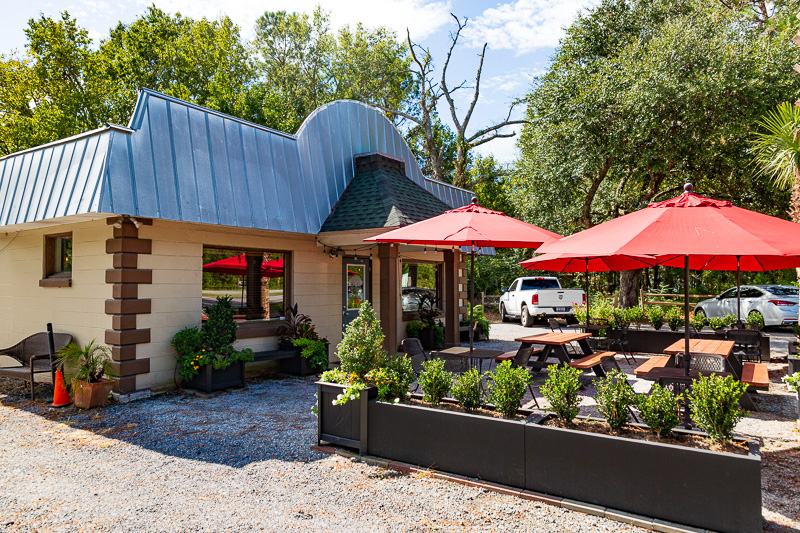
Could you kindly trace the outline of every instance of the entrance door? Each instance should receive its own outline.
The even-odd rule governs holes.
[[[366,301],[371,301],[370,280],[370,260],[366,259],[350,257],[345,257],[343,261],[343,277],[342,288],[343,300],[342,305],[343,311],[342,326],[343,332],[348,324],[358,316],[360,305]]]

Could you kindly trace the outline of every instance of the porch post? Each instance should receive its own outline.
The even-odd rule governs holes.
[[[384,341],[384,346],[390,356],[397,354],[398,340],[397,334],[399,322],[398,308],[400,304],[399,299],[399,267],[398,246],[387,243],[379,243],[378,248],[380,283],[380,300],[379,309],[381,328],[385,336]]]
[[[443,288],[442,292],[445,315],[445,347],[460,346],[459,308],[458,304],[459,286],[458,282],[459,272],[459,251],[445,250],[444,255],[443,282]]]

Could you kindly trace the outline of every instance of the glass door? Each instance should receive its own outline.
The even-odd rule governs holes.
[[[351,257],[345,257],[343,261],[343,300],[342,304],[343,308],[343,319],[342,327],[344,331],[348,324],[358,316],[360,306],[366,301],[371,301],[370,286],[370,260]]]

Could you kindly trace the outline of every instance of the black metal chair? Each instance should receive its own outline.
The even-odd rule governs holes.
[[[548,318],[548,324],[550,328],[553,333],[563,333],[562,324],[558,319],[552,318]],[[568,348],[571,353],[571,355],[576,357],[581,354],[576,347],[571,343],[565,346]]]
[[[761,362],[761,337],[759,331],[748,329],[729,329],[726,334],[726,339],[734,342],[734,347],[733,351],[741,363],[748,362]]]
[[[15,345],[8,348],[0,349],[0,355],[9,357],[17,361],[20,365],[0,367],[0,377],[5,377],[24,380],[30,382],[30,390],[31,400],[35,399],[35,380],[36,374],[50,373],[53,385],[55,385],[55,354],[72,341],[72,335],[63,333],[53,333],[53,350],[51,354],[48,336],[49,332],[41,332],[30,336]]]
[[[422,370],[422,363],[428,360],[428,355],[424,350],[420,341],[418,338],[406,338],[401,341],[401,348],[403,351],[411,360],[413,370],[416,377],[416,386],[412,392],[416,392],[419,388],[419,384],[418,380]]]
[[[531,369],[527,366],[534,350],[533,346],[528,346],[526,347],[520,347],[515,356],[511,361],[512,368],[520,367],[525,369],[531,375]],[[528,389],[537,408],[540,408],[538,401],[532,387],[532,385],[529,381],[528,385]]]
[[[693,382],[691,378],[687,377],[661,377],[658,381],[659,385],[674,395],[672,396],[680,397],[679,403],[680,417],[686,429],[690,429],[692,426],[690,411],[690,401],[689,394],[691,391]]]
[[[627,336],[630,325],[629,323],[621,323],[617,328],[609,330],[605,339],[599,342],[599,346],[606,350],[621,352],[625,358],[626,362],[630,362],[637,363],[629,346],[629,342]]]

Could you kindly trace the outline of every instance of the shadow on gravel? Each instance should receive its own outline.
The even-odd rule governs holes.
[[[796,532],[800,522],[800,509],[798,505],[800,498],[800,446],[795,442],[785,449],[772,449],[762,451],[762,505],[767,512],[764,531],[777,532]],[[766,470],[770,471],[768,476]]]
[[[125,404],[110,404],[104,408],[83,411],[70,407],[59,409],[48,407],[52,400],[52,388],[48,385],[41,385],[35,401],[30,400],[24,383],[0,379],[0,405],[26,411],[77,430],[85,430],[101,436],[144,448],[164,455],[213,463],[239,468],[255,462],[274,460],[307,462],[319,459],[323,456],[309,449],[316,441],[317,418],[310,410],[316,403],[314,379],[249,380],[247,388],[207,400],[177,391]]]

